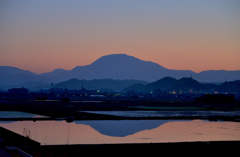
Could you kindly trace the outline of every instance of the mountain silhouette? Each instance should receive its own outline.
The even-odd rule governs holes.
[[[221,84],[217,87],[217,91],[222,92],[233,92],[240,93],[240,80],[234,80],[236,81],[225,82]]]
[[[72,79],[71,79],[70,80],[58,83],[53,87],[60,88],[66,88],[72,90],[78,90],[82,88],[82,87],[89,90],[100,90],[100,91],[104,89],[110,89],[116,92],[120,92],[123,89],[134,84],[139,83],[146,84],[148,83],[144,81],[130,80],[122,80],[104,79],[84,80]]]
[[[94,79],[117,79],[124,80],[128,79],[141,80],[145,81],[150,82],[157,80],[166,76],[171,76],[177,78],[181,78],[185,76],[189,76],[189,75],[194,73],[193,71],[185,70],[170,70],[163,67],[153,62],[140,60],[140,59],[124,54],[113,54],[111,55],[103,56],[89,65],[83,66],[78,66],[71,70],[64,70],[60,73],[53,72],[46,74],[41,74],[51,80],[55,80],[57,82],[68,80],[72,78],[91,80]]]
[[[20,69],[15,67],[7,66],[0,66],[0,89],[2,90],[6,90],[9,88],[13,88],[28,87],[37,89],[37,88],[46,86],[46,83],[49,83],[50,81],[44,77],[42,77],[36,74],[29,71]]]
[[[240,70],[235,71],[219,70],[209,70],[207,71],[203,71],[199,73],[196,73],[192,74],[192,77],[196,79],[197,81],[202,82],[223,82],[236,80],[240,80]]]
[[[81,66],[77,66],[71,70],[57,69],[53,70],[52,72],[40,74],[38,75],[29,71],[19,69],[14,67],[6,66],[0,66],[0,88],[5,89],[9,87],[18,87],[24,84],[29,84],[37,86],[41,88],[43,84],[57,83],[75,78],[81,80],[105,79],[124,80],[142,80],[148,82],[153,82],[160,79],[169,76],[178,79],[191,76],[199,82],[223,82],[233,80],[240,80],[240,70],[236,71],[216,70],[203,71],[199,73],[194,72],[189,70],[174,70],[165,68],[160,65],[153,62],[141,60],[135,57],[124,54],[114,54],[101,57],[89,65]]]
[[[118,79],[122,80],[131,79],[148,81],[152,81],[154,77],[156,79],[160,77],[161,73],[163,73],[169,71],[165,68],[157,64],[156,63],[143,61],[134,57],[123,54],[113,54],[115,55],[110,55],[104,56],[100,58],[91,64],[86,66],[78,66],[73,69],[69,72],[63,73],[60,75],[56,75],[55,80],[63,78],[66,79],[74,78],[90,80],[95,79]],[[155,73],[157,71],[160,73]]]
[[[141,80],[149,82],[152,82],[167,76],[172,77],[178,79],[191,76],[196,80],[200,82],[224,82],[227,80],[231,80],[235,79],[236,80],[240,79],[240,70],[236,71],[217,70],[213,70],[205,71],[198,73],[196,73],[190,70],[174,70],[165,68],[160,65],[153,62],[141,60],[135,57],[124,54],[110,54],[112,55],[107,55],[100,58],[89,65],[83,66],[77,66],[71,70],[67,70],[59,69],[49,73],[41,74],[43,76],[55,82],[59,82],[68,80],[73,78],[90,80],[97,79],[117,79],[124,80],[128,79]]]
[[[136,92],[149,92],[157,90],[170,90],[170,86],[171,87],[173,83],[177,82],[177,79],[170,77],[165,77],[161,79],[151,83],[145,85],[140,83],[138,83],[123,89],[122,91],[125,92],[131,91]]]
[[[160,86],[162,90],[169,89],[169,87],[171,87],[173,83],[174,83],[178,80],[177,79],[170,77],[165,77],[157,81],[147,84],[146,87],[147,89],[153,91],[159,89]]]
[[[195,91],[199,91],[201,88],[201,83],[199,83],[199,82],[195,80],[190,77],[191,78],[182,78],[178,80],[175,81],[170,87],[171,90],[176,90],[187,91],[191,89],[193,89]]]
[[[31,75],[35,76],[38,75],[34,73],[29,71],[20,69],[16,67],[8,66],[0,66],[0,74],[6,73],[9,74],[20,75],[18,74],[23,75]]]
[[[233,93],[231,92],[240,93],[240,80],[225,82],[219,85],[211,83],[201,83],[197,81],[190,77],[188,78],[182,78],[178,80],[174,78],[169,77],[165,77],[157,81],[144,85],[139,83],[135,84],[123,89],[122,92],[149,92],[158,90],[171,91],[175,90],[176,91],[187,91],[191,90],[196,91],[213,91],[226,92]]]
[[[40,76],[47,78],[51,78],[62,74],[65,73],[66,73],[70,70],[58,69],[54,69],[56,70],[51,71],[53,72],[40,74]]]

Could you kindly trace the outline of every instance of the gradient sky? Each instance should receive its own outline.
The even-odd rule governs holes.
[[[240,0],[202,0],[198,1],[188,0],[100,0],[72,0],[68,1],[64,0],[42,0],[38,1],[28,0],[0,0],[0,66],[4,65],[17,67],[37,73],[49,72],[57,68],[72,69],[76,66],[87,65],[104,55],[123,53],[133,56],[143,60],[155,62],[169,69],[190,70],[197,72],[205,70],[240,70]]]

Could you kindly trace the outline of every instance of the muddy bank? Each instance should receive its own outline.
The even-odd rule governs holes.
[[[233,156],[238,154],[238,149],[235,148],[240,145],[240,141],[217,141],[213,142],[209,141],[210,142],[191,142],[169,143],[160,143],[138,144],[106,144],[74,145],[66,145],[44,146],[21,147],[21,149],[33,156],[49,156],[54,157],[54,156],[58,157],[73,156],[71,157],[78,156],[100,156],[98,155],[107,156],[162,156],[160,155],[167,156],[194,156],[198,157],[211,156]]]

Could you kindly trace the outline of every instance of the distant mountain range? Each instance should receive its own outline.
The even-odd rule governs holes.
[[[67,70],[57,69],[52,72],[39,75],[54,81],[58,82],[68,80],[73,78],[90,80],[95,79],[117,79],[121,80],[130,79],[148,81],[154,81],[160,78],[167,76],[173,76],[177,78],[180,78],[184,76],[189,76],[194,73],[192,71],[184,70],[180,71],[176,70],[169,70],[155,63],[141,60],[132,56],[129,56],[125,54],[115,54],[111,55],[103,56],[91,64],[84,66],[78,66],[71,70]]]
[[[69,79],[71,80],[61,82],[53,86],[56,88],[64,88],[72,90],[78,90],[82,88],[82,87],[88,90],[100,90],[100,92],[111,91],[119,92],[123,90],[123,89],[132,85],[135,84],[139,83],[144,85],[148,83],[144,81],[132,80],[122,80],[104,79],[99,79],[91,80],[87,80]]]
[[[48,87],[50,86],[50,80],[29,71],[23,70],[15,67],[5,66],[0,66],[0,90],[6,90],[10,88],[18,88],[23,87],[28,88],[32,90],[38,90],[39,88]]]
[[[167,76],[172,77],[178,79],[185,77],[190,77],[190,76],[199,82],[222,82],[236,80],[240,80],[240,70],[236,71],[217,70],[213,70],[205,71],[198,73],[188,70],[174,70],[165,68],[160,65],[153,62],[140,60],[140,59],[124,54],[113,54],[111,55],[103,56],[91,64],[84,66],[78,66],[71,70],[56,69],[52,72],[40,74],[36,74],[29,71],[19,69],[19,68],[7,66],[0,66],[0,89],[5,89],[15,87],[20,87],[22,86],[36,89],[38,88],[47,87],[51,82],[56,83],[69,80],[75,78],[80,80],[85,79],[85,80],[102,79],[127,80],[140,80],[148,82],[152,82]]]
[[[100,92],[110,92],[108,91],[114,92],[112,91],[119,92],[144,92],[165,91],[173,91],[175,90],[176,92],[183,91],[197,91],[216,92],[214,91],[223,92],[231,92],[240,93],[240,80],[233,81],[227,82],[221,84],[207,83],[201,83],[197,81],[190,77],[189,78],[185,78],[177,79],[170,77],[165,77],[161,79],[151,83],[148,83],[144,81],[130,80],[123,80],[103,79],[87,80],[69,79],[71,80],[61,82],[53,86],[56,88],[65,88],[71,90],[78,90],[82,88],[82,87],[89,90],[100,90]]]
[[[208,83],[200,83],[192,78],[191,77],[187,78],[182,78],[178,80],[174,78],[168,77],[166,77],[159,80],[145,85],[138,83],[123,89],[122,91],[125,92],[149,92],[159,90],[172,91],[174,90],[178,92],[181,91],[191,91],[189,90],[196,91],[210,91],[227,92],[231,92],[240,93],[240,80],[233,81],[227,82],[217,85],[218,84]]]

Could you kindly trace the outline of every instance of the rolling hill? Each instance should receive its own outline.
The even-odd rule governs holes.
[[[125,92],[131,91],[136,92],[149,92],[157,90],[174,91],[172,90],[179,91],[191,91],[189,90],[198,91],[210,91],[227,92],[234,93],[232,92],[239,93],[240,93],[240,80],[225,82],[219,85],[211,83],[200,83],[192,78],[182,78],[178,80],[170,77],[166,77],[159,80],[145,85],[141,84],[138,83],[123,89],[122,91]]]
[[[66,88],[72,90],[78,90],[82,88],[82,87],[89,90],[100,90],[98,89],[112,90],[116,92],[120,92],[123,89],[134,84],[140,83],[142,84],[146,84],[148,83],[144,81],[130,80],[122,80],[104,79],[84,80],[72,79],[71,79],[70,80],[59,83],[55,85],[54,86],[54,87],[59,88]]]

